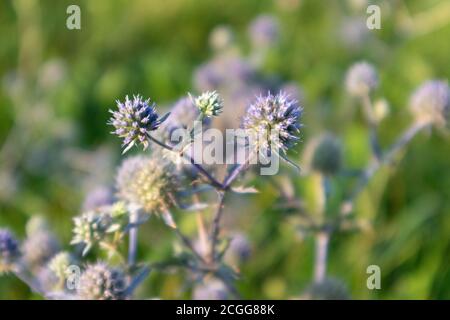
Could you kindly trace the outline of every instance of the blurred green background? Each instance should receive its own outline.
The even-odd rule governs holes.
[[[353,62],[364,59],[378,67],[381,84],[374,97],[389,101],[390,114],[380,127],[380,141],[385,147],[412,121],[407,109],[409,95],[422,82],[431,78],[450,79],[450,2],[445,0],[375,1],[382,9],[382,29],[373,31],[360,29],[348,22],[366,18],[367,1],[362,0],[334,1],[300,0],[237,0],[97,1],[5,0],[0,3],[0,226],[11,228],[18,237],[23,237],[25,222],[34,214],[45,215],[64,244],[68,244],[71,237],[71,217],[79,214],[84,197],[95,185],[113,184],[114,170],[120,159],[120,142],[110,134],[106,123],[109,109],[127,94],[140,93],[161,104],[170,103],[193,89],[192,75],[198,66],[213,55],[207,41],[210,31],[217,25],[229,25],[236,33],[236,40],[244,54],[249,47],[247,25],[260,14],[271,14],[279,21],[281,32],[279,44],[271,49],[262,67],[263,73],[298,83],[305,93],[304,142],[325,129],[342,136],[345,147],[345,167],[360,168],[368,161],[367,132],[363,119],[344,90],[345,72]],[[448,135],[435,131],[416,137],[395,170],[386,169],[379,172],[358,200],[355,215],[373,222],[369,231],[335,235],[331,242],[328,274],[345,281],[354,299],[450,299],[450,145]],[[236,227],[247,234],[253,246],[252,258],[242,266],[243,277],[237,285],[245,298],[288,298],[298,296],[312,279],[313,241],[309,238],[301,239],[284,215],[274,208],[277,203],[276,189],[261,178],[254,182],[262,190],[258,195],[244,196],[245,209],[240,212],[226,211]],[[154,262],[171,256],[173,235],[155,218],[143,227],[139,245],[139,258],[144,261]],[[154,272],[139,289],[138,297],[186,298],[182,290],[183,272],[162,273]],[[19,281],[12,276],[0,276],[0,299],[37,298]],[[382,290],[369,291],[366,286],[366,267],[371,264],[380,265],[382,273]],[[77,3],[81,9],[81,30],[67,30],[66,25],[66,7]],[[307,180],[291,174],[299,197],[308,197],[309,185]],[[305,143],[301,143],[291,157],[299,163]]]

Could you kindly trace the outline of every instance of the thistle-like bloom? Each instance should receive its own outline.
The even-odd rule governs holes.
[[[302,109],[296,100],[291,99],[285,93],[281,92],[276,95],[269,94],[265,96],[261,96],[257,97],[255,102],[248,107],[247,112],[243,119],[242,126],[248,133],[253,138],[257,140],[255,146],[257,150],[265,149],[266,150],[272,150],[281,154],[285,153],[287,150],[295,145],[299,139],[298,134],[301,127],[300,119],[302,114]]]
[[[14,261],[18,258],[20,254],[19,249],[19,244],[14,236],[9,230],[5,229],[0,229],[0,274],[3,272],[9,271]]]
[[[71,244],[84,244],[83,255],[84,255],[96,244],[103,240],[112,224],[112,218],[108,213],[101,210],[94,211],[88,211],[73,219],[74,222],[73,237]]]
[[[325,134],[312,142],[313,146],[312,145],[313,150],[311,162],[311,168],[325,175],[333,175],[337,173],[341,169],[342,161],[342,147],[340,141],[335,137],[330,134]]]
[[[332,278],[328,278],[320,282],[311,284],[306,291],[302,298],[308,300],[346,300],[350,299],[350,296],[346,286],[343,282],[337,279]]]
[[[124,103],[117,101],[118,111],[109,110],[113,115],[108,124],[112,125],[116,129],[112,133],[124,139],[122,144],[125,148],[123,152],[127,152],[130,148],[139,143],[143,145],[145,151],[149,144],[147,135],[152,131],[156,130],[165,119],[166,115],[160,119],[156,111],[154,103],[150,103],[150,99],[144,100],[139,94],[130,100],[127,95]]]
[[[279,36],[279,28],[278,23],[272,16],[266,15],[262,15],[255,19],[251,24],[249,28],[249,34],[252,42],[255,46],[259,46],[266,47],[271,45],[277,41]]]
[[[376,71],[374,67],[370,64],[366,62],[360,62],[351,66],[347,73],[346,80],[346,88],[350,95],[357,97],[362,97],[368,94],[378,87],[378,76]]]
[[[42,266],[46,264],[52,256],[53,257],[59,250],[59,245],[54,235],[47,231],[39,231],[35,233],[30,235],[29,235],[23,244],[22,252],[25,260],[32,269],[37,268]]]
[[[124,201],[138,206],[148,213],[158,213],[171,206],[179,185],[177,176],[175,171],[167,161],[155,157],[136,156],[125,159],[118,171],[116,178],[116,185],[118,192],[118,197]]]
[[[446,81],[430,80],[421,85],[413,94],[411,98],[410,105],[411,112],[413,113],[418,121],[429,122],[439,126],[445,126],[450,120],[450,89]]]
[[[127,282],[124,274],[122,271],[108,267],[105,263],[99,262],[98,263],[89,265],[87,267],[80,277],[79,286],[77,293],[80,299],[87,300],[118,300],[126,298],[125,295],[126,284]]]
[[[229,294],[225,286],[221,281],[214,279],[210,279],[205,282],[198,285],[194,288],[192,296],[194,300],[226,300],[230,298]]]
[[[222,112],[223,106],[223,102],[219,94],[215,91],[207,91],[199,96],[194,100],[195,104],[200,111],[205,117],[209,117],[218,116]]]
[[[69,266],[73,264],[74,261],[70,253],[64,251],[57,254],[49,261],[48,266],[49,270],[57,277],[59,281],[64,281],[66,278],[70,273]]]

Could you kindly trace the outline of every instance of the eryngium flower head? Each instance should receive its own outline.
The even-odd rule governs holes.
[[[209,117],[218,116],[222,111],[223,106],[223,102],[219,94],[215,91],[208,91],[203,93],[194,100],[195,104],[200,111],[205,117]]]
[[[362,97],[369,94],[372,91],[377,88],[378,84],[378,76],[376,71],[374,67],[370,64],[366,62],[360,62],[351,66],[347,73],[346,80],[346,88],[350,95],[357,97]]]
[[[148,213],[158,213],[173,204],[173,200],[178,189],[178,178],[170,163],[156,157],[134,156],[124,160],[118,171],[116,178],[116,185],[118,192],[118,197],[131,204],[138,206]]]
[[[11,267],[14,262],[20,255],[19,248],[19,244],[12,233],[6,229],[0,229],[0,274],[3,272],[9,271]]]
[[[99,263],[88,265],[86,269],[81,275],[77,292],[80,299],[87,300],[117,300],[125,298],[126,281],[125,276],[122,271],[108,267],[105,263]]]
[[[255,46],[260,47],[258,46],[265,47],[270,46],[278,40],[279,32],[279,27],[277,21],[271,16],[267,15],[263,15],[256,18],[251,24],[249,28],[249,34],[252,42]]]
[[[261,96],[257,97],[255,102],[248,107],[246,115],[243,118],[242,127],[252,136],[257,139],[257,144],[255,147],[258,149],[262,148],[267,149],[277,149],[283,152],[294,146],[299,139],[298,134],[301,127],[300,118],[302,114],[302,110],[297,101],[292,99],[285,93],[281,92],[276,95],[269,94],[265,96]]]
[[[150,99],[144,100],[139,94],[131,100],[126,96],[124,104],[117,100],[118,111],[109,110],[113,115],[108,124],[112,125],[116,129],[112,133],[123,139],[124,153],[137,144],[142,144],[145,150],[149,144],[147,135],[152,131],[157,129],[164,119],[159,117],[155,109],[155,103],[150,103]]]
[[[84,244],[83,255],[84,255],[96,244],[102,240],[105,237],[109,227],[111,226],[112,218],[108,213],[101,210],[95,210],[86,212],[74,218],[73,238],[71,244]]]
[[[410,109],[417,119],[419,121],[432,123],[439,126],[445,126],[450,120],[450,90],[447,82],[438,80],[430,80],[421,85],[412,95],[410,103]]]
[[[351,298],[348,291],[346,285],[339,280],[331,278],[328,278],[320,282],[311,284],[308,288],[304,294],[302,298],[308,300],[347,300]]]
[[[196,286],[193,291],[192,298],[195,300],[225,300],[229,299],[229,294],[225,285],[221,281],[214,279],[210,279]]]
[[[326,134],[313,141],[313,152],[311,162],[311,168],[325,175],[333,175],[337,173],[341,168],[342,162],[342,149],[340,141],[337,138],[330,134]]]
[[[57,254],[49,261],[48,266],[49,270],[61,281],[65,281],[64,280],[70,273],[69,266],[72,265],[73,261],[74,261],[71,255],[67,252],[64,251]]]
[[[23,250],[23,256],[25,260],[31,268],[36,268],[45,265],[51,257],[59,251],[59,245],[56,239],[52,233],[48,231],[39,231],[28,236],[23,245],[22,252]]]

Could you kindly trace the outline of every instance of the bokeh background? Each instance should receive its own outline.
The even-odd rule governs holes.
[[[18,237],[24,237],[26,221],[35,214],[44,215],[67,248],[71,237],[72,217],[80,213],[85,196],[100,186],[113,186],[114,170],[120,159],[120,142],[110,134],[107,126],[108,110],[127,94],[140,93],[165,106],[188,92],[196,92],[194,74],[200,65],[213,57],[214,52],[209,43],[210,32],[218,25],[227,25],[234,31],[236,47],[243,56],[250,53],[248,26],[260,14],[272,15],[279,22],[279,39],[258,63],[261,74],[293,83],[302,88],[305,129],[302,134],[303,142],[291,156],[299,164],[306,141],[324,130],[331,131],[342,138],[345,148],[345,167],[361,168],[370,157],[365,123],[354,101],[347,96],[344,87],[345,72],[352,63],[362,59],[370,61],[379,71],[381,84],[374,97],[388,101],[390,115],[381,123],[380,140],[383,146],[389,145],[411,120],[407,107],[409,95],[422,81],[433,78],[450,79],[450,2],[445,0],[375,1],[382,9],[382,29],[371,31],[365,27],[367,1],[265,0],[228,1],[186,0],[149,1],[145,0],[93,1],[7,0],[0,3],[0,226],[11,228]],[[345,281],[354,299],[450,299],[450,139],[443,132],[419,135],[405,153],[397,168],[381,170],[358,199],[354,215],[372,225],[364,230],[336,235],[331,242],[328,274]],[[313,239],[299,235],[289,216],[277,209],[277,189],[259,177],[254,182],[261,191],[258,195],[245,196],[241,206],[227,210],[227,221],[249,237],[253,250],[251,257],[241,268],[243,277],[237,285],[245,298],[291,298],[299,295],[312,279]],[[174,236],[155,218],[143,227],[139,245],[139,258],[144,261],[153,262],[172,256]],[[190,296],[183,289],[184,274],[180,272],[153,272],[137,292],[139,297],[183,298]],[[0,277],[0,299],[39,298],[17,279],[9,275]],[[366,267],[371,264],[380,265],[382,273],[382,289],[370,291],[366,286]],[[66,25],[66,7],[77,3],[81,9],[81,30],[67,30]],[[295,184],[297,198],[309,197],[309,181],[283,167]],[[193,225],[187,217],[183,228],[194,233]]]

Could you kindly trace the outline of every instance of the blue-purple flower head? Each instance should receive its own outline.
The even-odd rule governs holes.
[[[14,261],[19,255],[19,244],[15,237],[9,230],[5,229],[0,229],[0,274],[5,271],[9,271],[11,265]]]
[[[279,28],[277,20],[273,17],[269,15],[263,15],[256,18],[250,25],[249,29],[249,33],[252,43],[257,47],[266,47],[271,45],[277,41],[279,36]]]
[[[434,80],[430,80],[421,85],[413,94],[411,98],[410,105],[411,111],[415,116],[418,121],[427,122],[440,126],[444,126],[450,122],[450,89],[446,81]]]
[[[117,101],[118,110],[114,111],[110,110],[113,116],[108,123],[116,128],[112,133],[123,139],[124,153],[135,145],[139,144],[143,145],[145,151],[149,144],[148,138],[148,134],[152,131],[156,130],[165,119],[166,116],[160,118],[157,113],[155,108],[155,104],[150,102],[150,99],[144,100],[139,94],[130,100],[127,95],[124,102]]]
[[[247,112],[243,119],[242,127],[247,131],[249,135],[257,138],[255,147],[260,150],[262,148],[271,150],[276,149],[280,152],[284,153],[296,144],[299,139],[298,135],[301,127],[300,119],[302,115],[303,110],[296,100],[292,99],[282,91],[276,95],[269,93],[265,96],[260,96],[248,107]]]

